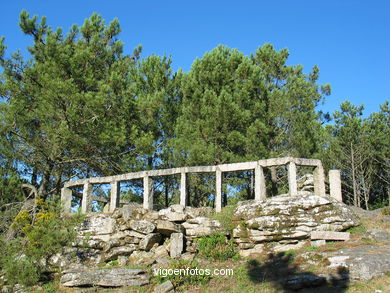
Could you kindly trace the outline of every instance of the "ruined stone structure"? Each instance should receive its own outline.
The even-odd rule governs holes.
[[[118,207],[120,198],[120,182],[136,179],[143,179],[143,208],[153,210],[153,194],[152,189],[153,177],[160,176],[167,176],[177,174],[181,174],[180,189],[180,205],[187,207],[186,180],[188,173],[215,173],[216,179],[215,206],[216,212],[222,211],[222,172],[229,172],[254,170],[254,176],[255,180],[254,184],[255,196],[255,201],[262,201],[267,198],[265,180],[263,168],[286,165],[288,166],[288,176],[289,196],[298,196],[297,177],[297,166],[307,166],[314,167],[314,193],[320,196],[325,196],[325,178],[323,166],[320,160],[288,157],[283,158],[276,158],[247,162],[217,165],[213,166],[197,166],[135,172],[106,177],[96,177],[71,181],[65,183],[61,193],[61,198],[64,204],[65,211],[70,211],[72,198],[72,188],[78,186],[83,186],[82,200],[81,205],[81,212],[86,213],[91,211],[93,199],[97,200],[92,196],[93,184],[111,184],[111,188],[109,204],[109,211],[113,212]],[[341,193],[341,186],[340,173],[337,169],[329,171],[330,191],[330,196],[342,202]],[[106,201],[103,199],[98,199],[101,201]]]

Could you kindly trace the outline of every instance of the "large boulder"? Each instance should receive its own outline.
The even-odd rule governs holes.
[[[187,236],[194,238],[211,235],[215,233],[222,233],[227,234],[227,231],[222,227],[221,223],[217,220],[212,220],[208,218],[204,217],[198,217],[196,218],[187,220],[187,221],[182,224],[182,225],[185,229],[186,233],[186,237]]]
[[[318,253],[311,253],[314,255],[318,255],[326,259],[329,264],[329,267],[334,268],[345,268],[347,269],[352,280],[362,280],[366,281],[376,277],[385,275],[386,273],[390,271],[390,245],[365,245],[363,246],[346,248],[330,252]]]
[[[256,243],[277,242],[289,240],[299,240],[308,239],[312,231],[343,231],[351,227],[359,225],[359,220],[355,215],[346,205],[328,197],[323,197],[312,194],[292,197],[285,195],[273,197],[263,201],[250,201],[240,202],[233,215],[233,221],[237,227],[233,231],[233,236],[237,243]]]
[[[82,234],[98,235],[109,234],[113,233],[115,228],[115,224],[116,222],[114,218],[107,214],[89,214],[85,219],[81,225],[78,231]]]
[[[156,226],[151,222],[146,220],[131,220],[128,227],[133,230],[140,233],[147,234],[151,233],[155,230]]]

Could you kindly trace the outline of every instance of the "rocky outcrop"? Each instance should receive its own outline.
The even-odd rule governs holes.
[[[194,253],[198,251],[194,239],[220,232],[226,233],[219,222],[205,217],[212,215],[212,208],[195,208],[176,205],[157,211],[145,210],[140,204],[129,204],[111,213],[89,213],[78,229],[78,239],[61,255],[57,255],[51,259],[51,263],[65,270],[74,268],[81,269],[96,266],[101,263],[117,260],[124,264],[133,261],[137,264],[151,264],[160,258],[177,258],[187,251]]]
[[[277,251],[289,250],[302,245],[300,241],[310,238],[311,231],[343,231],[351,227],[359,225],[359,221],[352,211],[344,204],[337,201],[331,198],[326,198],[312,194],[293,197],[285,195],[273,197],[261,202],[251,201],[240,202],[232,217],[236,227],[233,231],[233,236],[235,241],[242,250],[249,249],[253,249],[256,244],[273,244],[266,247],[271,250],[273,245]]]
[[[196,238],[221,233],[234,238],[243,257],[248,257],[254,254],[262,254],[266,251],[271,249],[276,252],[302,247],[304,239],[309,239],[312,231],[341,231],[358,224],[356,217],[345,205],[330,198],[325,198],[311,194],[293,197],[283,196],[274,197],[261,202],[249,201],[241,202],[234,212],[232,220],[235,227],[231,236],[219,221],[210,218],[212,208],[193,208],[176,205],[157,211],[144,210],[139,204],[126,205],[112,213],[89,214],[83,223],[78,229],[79,237],[70,247],[66,249],[66,253],[51,260],[52,263],[57,265],[65,271],[61,281],[64,286],[125,286],[137,284],[145,284],[148,279],[144,271],[104,270],[90,270],[99,265],[113,261],[117,264],[128,265],[165,265],[172,258],[192,259],[198,250]]]
[[[106,287],[138,286],[149,284],[149,278],[145,270],[137,269],[127,269],[117,268],[115,269],[106,269],[83,271],[78,270],[72,271],[68,271],[63,274],[60,281],[62,286],[69,287],[91,287],[95,286]]]
[[[320,260],[324,263],[328,263],[328,268],[342,268],[347,271],[351,280],[361,280],[366,281],[385,274],[390,271],[390,245],[378,244],[380,245],[367,245],[342,249],[330,252],[316,252],[306,253],[305,258],[308,259],[315,259],[314,263],[316,263]]]

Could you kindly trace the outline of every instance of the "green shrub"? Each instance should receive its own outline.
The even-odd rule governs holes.
[[[390,207],[383,207],[381,211],[382,215],[390,215]]]
[[[17,232],[17,237],[11,241],[6,242],[1,240],[0,244],[2,253],[0,256],[0,267],[4,274],[7,284],[12,286],[18,283],[27,286],[35,285],[41,279],[43,272],[56,270],[48,265],[48,260],[57,253],[61,252],[63,248],[71,242],[75,240],[77,233],[74,228],[77,225],[82,222],[83,216],[79,215],[64,217],[60,217],[60,204],[52,202],[46,202],[37,199],[35,212],[21,211],[14,219],[12,226]]]
[[[234,212],[237,206],[238,205],[229,205],[222,208],[221,212],[214,214],[212,217],[213,220],[218,220],[222,225],[228,232],[232,233],[233,229],[235,228],[232,221],[233,215]]]
[[[155,278],[159,284],[169,280],[172,282],[175,288],[180,286],[193,285],[202,285],[207,283],[211,278],[211,273],[210,269],[199,267],[197,261],[181,260],[176,260],[171,262],[168,268],[161,268],[161,271],[155,271]],[[196,269],[198,273],[194,273]],[[181,273],[174,273],[175,271]],[[171,273],[167,273],[168,270]]]
[[[232,240],[228,240],[224,234],[217,233],[209,236],[202,237],[197,240],[199,245],[199,251],[200,255],[206,258],[217,260],[226,260],[234,257],[238,254],[235,246]]]
[[[359,234],[364,234],[366,231],[366,227],[362,225],[360,225],[358,226],[349,228],[348,230],[347,228],[347,232],[350,232],[352,234],[361,235]]]

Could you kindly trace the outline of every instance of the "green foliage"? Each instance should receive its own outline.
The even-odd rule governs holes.
[[[202,237],[197,240],[199,245],[199,252],[201,256],[214,260],[220,260],[220,261],[229,259],[234,257],[237,255],[237,251],[235,245],[232,240],[227,240],[226,235],[217,233],[209,236]]]
[[[22,211],[14,218],[13,228],[18,231],[19,236],[11,241],[1,243],[1,248],[3,253],[0,257],[0,266],[5,275],[8,284],[12,285],[19,283],[28,286],[36,284],[42,276],[42,272],[46,270],[52,270],[48,261],[50,257],[62,251],[65,246],[75,239],[76,233],[74,227],[80,223],[83,217],[80,215],[71,216],[64,218],[59,215],[60,205],[52,202],[45,202],[39,199],[37,202],[36,213],[29,213],[26,211]]]
[[[380,106],[381,111],[377,113],[372,113],[368,118],[364,118],[363,114],[364,106],[356,106],[347,101],[340,104],[340,111],[335,111],[333,116],[336,124],[327,126],[329,136],[328,140],[329,146],[326,150],[323,158],[326,164],[330,168],[336,168],[342,170],[343,192],[347,203],[368,209],[373,204],[379,206],[388,201],[388,187],[390,168],[388,159],[390,154],[390,116],[389,103],[387,102]]]
[[[181,273],[175,274],[176,273],[168,274],[165,276],[158,274],[155,277],[158,283],[162,283],[168,280],[172,282],[175,288],[182,286],[193,285],[203,285],[207,283],[211,278],[211,271],[208,275],[206,272],[206,268],[200,267],[197,261],[179,260],[175,260],[170,263],[168,269],[173,272],[176,270],[177,272],[181,270]],[[196,270],[198,271],[202,270],[203,274],[199,273],[192,273]],[[193,271],[190,273],[186,272]]]
[[[390,216],[390,207],[385,207],[381,209],[381,214],[383,215]]]
[[[234,227],[232,219],[234,212],[237,206],[238,205],[229,205],[222,208],[221,212],[217,213],[215,213],[212,217],[212,219],[217,220],[221,223],[224,228],[231,233],[235,227]]]
[[[364,225],[360,225],[358,226],[349,228],[348,230],[347,228],[347,232],[351,232],[349,233],[354,234],[360,235],[365,233],[367,229],[366,228]]]

